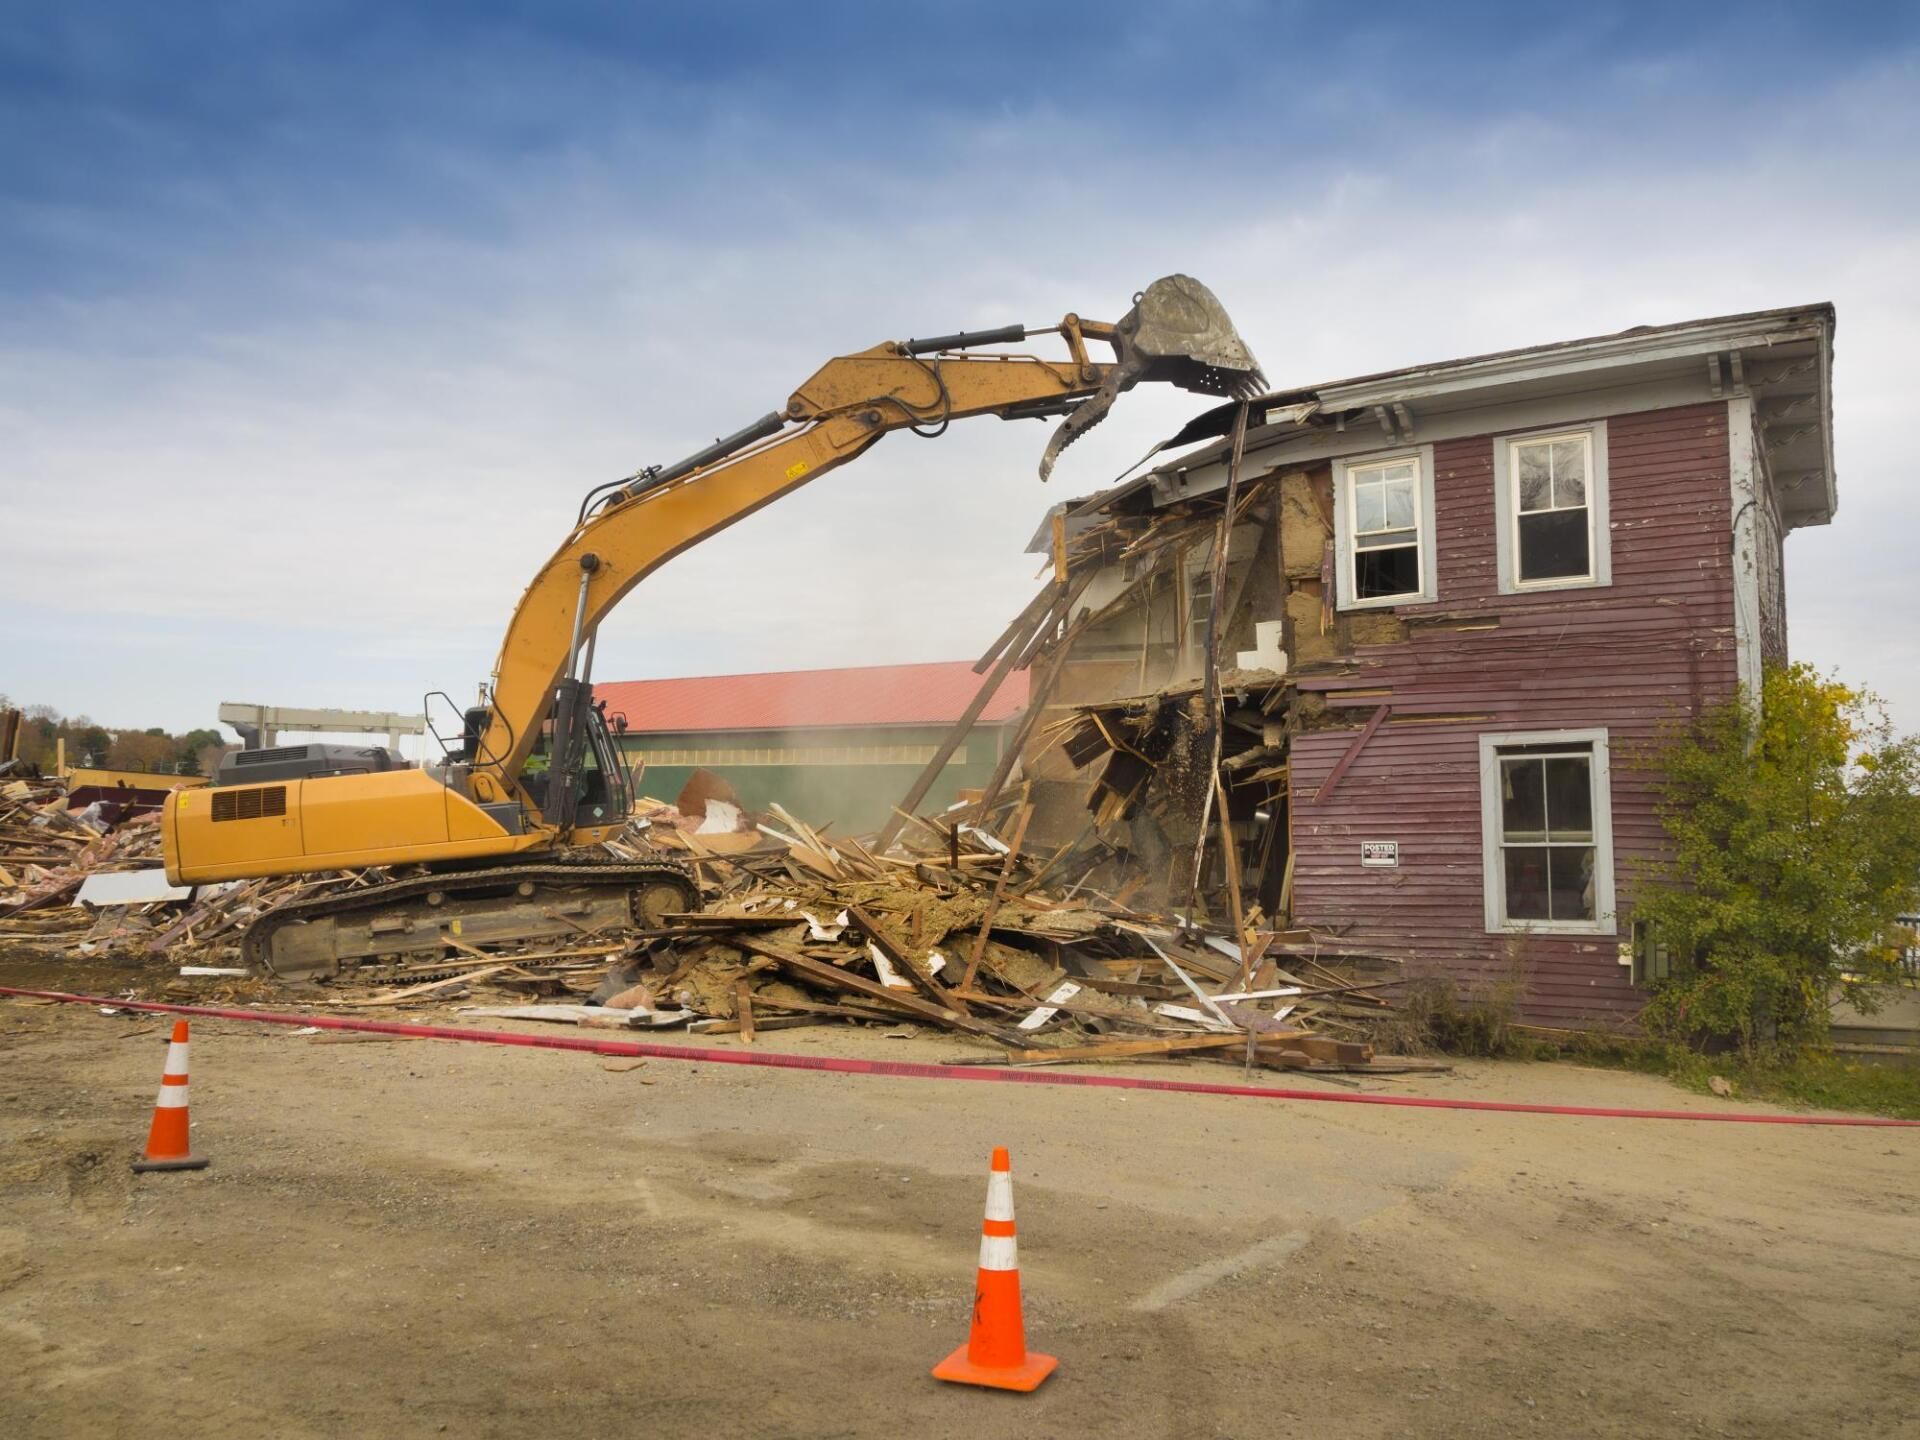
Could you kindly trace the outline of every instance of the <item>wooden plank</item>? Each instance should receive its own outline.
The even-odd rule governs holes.
[[[992,921],[1004,902],[1008,878],[1017,860],[1027,827],[1033,813],[1033,806],[1029,803],[1023,803],[1006,857],[987,909],[981,919],[978,934],[968,966],[959,989],[971,992],[989,939]]]
[[[1219,835],[1228,886],[1228,895],[1235,942],[1245,952],[1249,949],[1242,892],[1239,855],[1233,834],[1228,796],[1224,783],[1216,767],[1213,778],[1218,814]],[[1243,976],[1247,968],[1243,961]]]
[[[1056,580],[1043,587],[974,664],[973,669],[976,674],[984,674],[1006,647],[1024,641],[1044,610],[1049,609],[1057,596],[1060,579]]]
[[[1276,937],[1274,931],[1260,931],[1250,944],[1243,942],[1243,959],[1233,986],[1236,991],[1244,991],[1249,985],[1256,970]]]
[[[782,999],[777,1000],[762,995],[757,1002],[758,1010],[772,1009],[828,1018],[876,1021],[889,1024],[896,1023],[899,1018],[898,1013],[851,1002],[827,1003]],[[767,1019],[778,1017],[760,1017],[759,1024],[766,1025]]]
[[[755,1037],[755,1023],[752,988],[748,978],[743,975],[735,982],[735,994],[738,1028],[743,1043],[752,1044]]]
[[[801,1015],[766,1016],[755,1019],[753,1024],[754,1032],[813,1027],[827,1023],[828,1016],[805,1014]],[[687,1028],[690,1034],[742,1034],[744,1040],[748,1039],[741,1020],[708,1019],[691,1023]],[[887,1017],[890,1021],[895,1017]]]
[[[1109,1041],[1072,1047],[1052,1048],[1031,1048],[1009,1047],[1007,1057],[1010,1063],[1031,1064],[1090,1062],[1196,1050],[1232,1048],[1244,1044],[1244,1037],[1236,1033]]]
[[[1010,1032],[925,1001],[825,963],[741,936],[735,945],[775,960],[783,969],[830,990],[849,991],[897,1008],[909,1014],[948,1029],[956,1029],[983,1036],[1007,1045],[1017,1045],[1020,1041]]]
[[[1339,1040],[1324,1035],[1300,1034],[1283,1037],[1264,1031],[1258,1038],[1258,1048],[1263,1059],[1270,1050],[1277,1052],[1295,1052],[1314,1062],[1346,1065],[1371,1063],[1375,1057],[1371,1045]]]
[[[963,1013],[971,1013],[966,1002],[957,997],[934,976],[924,970],[895,945],[870,916],[859,905],[849,905],[846,911],[851,925],[872,944],[932,1002]]]
[[[1316,805],[1324,802],[1392,711],[1392,706],[1384,704],[1378,707],[1357,736],[1341,757],[1315,794],[1314,801]]]
[[[1027,708],[1013,735],[1009,737],[983,792],[975,811],[983,817],[998,799],[1015,765],[1025,759],[1025,751],[1045,711],[1046,703],[1063,675],[1075,641],[1088,623],[1088,616],[1084,614],[1069,623],[1041,677],[1030,687]]]
[[[896,811],[912,817],[949,762],[1020,657],[1021,646],[1010,644],[976,692],[966,709],[943,740],[933,756],[896,807]],[[891,847],[904,823],[896,814],[883,825],[871,849],[881,854]],[[1058,595],[1062,588],[1053,584],[1046,593]]]

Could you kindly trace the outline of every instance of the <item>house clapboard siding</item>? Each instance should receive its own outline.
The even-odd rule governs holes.
[[[1203,413],[1167,441],[1154,468],[1055,516],[1072,554],[1095,558],[1082,627],[1036,707],[1054,713],[1022,757],[1042,844],[1057,846],[1094,834],[1095,879],[1165,912],[1196,900],[1211,922],[1256,902],[1259,925],[1313,935],[1286,941],[1452,979],[1470,1000],[1509,986],[1524,1019],[1556,1026],[1628,1024],[1648,998],[1632,962],[1633,898],[1665,851],[1651,762],[1672,731],[1759,681],[1763,665],[1788,659],[1783,543],[1794,529],[1831,523],[1837,502],[1832,436],[1833,308],[1810,305],[1656,325],[1287,389]],[[1577,438],[1593,534],[1592,580],[1515,584],[1519,502],[1510,441]],[[1555,841],[1538,800],[1503,819],[1513,776],[1499,758],[1505,747],[1545,743],[1587,752],[1598,795],[1590,844],[1577,817]],[[1530,519],[1532,562],[1578,564],[1572,529]],[[1204,638],[1217,631],[1225,701],[1213,711]],[[1223,568],[1211,557],[1227,495],[1236,496]],[[1505,824],[1514,868],[1505,870],[1486,830]],[[1218,754],[1213,783],[1194,783],[1193,754]],[[1549,505],[1576,508],[1553,483]]]
[[[1736,689],[1726,406],[1709,404],[1612,417],[1607,428],[1612,564],[1610,586],[1514,595],[1498,594],[1492,435],[1449,441],[1434,446],[1438,598],[1433,605],[1397,607],[1414,631],[1406,643],[1358,649],[1359,678],[1324,691],[1332,708],[1353,707],[1359,720],[1384,703],[1392,712],[1322,804],[1314,796],[1357,735],[1346,727],[1305,732],[1293,741],[1291,778],[1296,916],[1361,948],[1451,974],[1468,985],[1492,985],[1523,972],[1527,1015],[1544,1023],[1582,1022],[1634,1013],[1643,1000],[1617,956],[1628,918],[1621,915],[1617,936],[1489,936],[1485,928],[1479,737],[1484,732],[1606,728],[1609,737],[1615,869],[1625,896],[1637,864],[1662,852],[1649,774],[1638,766],[1666,728]],[[1398,840],[1399,867],[1363,870],[1358,859],[1362,840]],[[1498,620],[1493,629],[1428,628],[1420,617]],[[1342,688],[1366,690],[1363,699],[1342,700]]]

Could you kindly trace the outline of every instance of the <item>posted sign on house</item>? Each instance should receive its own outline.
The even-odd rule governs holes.
[[[1398,868],[1398,841],[1376,840],[1361,842],[1361,863],[1363,867],[1388,868]]]

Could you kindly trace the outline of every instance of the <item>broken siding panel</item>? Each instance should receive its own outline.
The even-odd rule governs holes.
[[[1525,1015],[1541,1023],[1590,1024],[1630,1016],[1642,1001],[1618,961],[1638,865],[1664,849],[1648,775],[1635,766],[1668,724],[1733,691],[1735,680],[1725,406],[1710,405],[1612,418],[1608,426],[1612,585],[1500,596],[1493,525],[1493,436],[1435,445],[1439,601],[1402,612],[1497,615],[1495,629],[1418,631],[1407,643],[1360,649],[1358,676],[1328,686],[1327,702],[1357,726],[1382,702],[1394,711],[1322,806],[1311,799],[1353,740],[1354,728],[1314,729],[1295,738],[1291,754],[1296,920],[1473,985],[1500,983],[1519,965],[1526,975]],[[1619,936],[1507,936],[1485,932],[1478,737],[1481,733],[1588,728],[1609,731],[1614,870],[1621,902]],[[1362,869],[1361,840],[1398,840],[1398,869]],[[1475,715],[1461,722],[1407,723],[1420,715]]]

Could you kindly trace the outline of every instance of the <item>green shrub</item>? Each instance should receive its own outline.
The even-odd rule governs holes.
[[[1894,918],[1911,906],[1920,869],[1920,746],[1894,735],[1877,701],[1800,665],[1768,669],[1757,709],[1746,695],[1705,712],[1690,731],[1672,737],[1654,761],[1660,815],[1674,851],[1670,862],[1641,869],[1634,916],[1675,958],[1673,975],[1659,984],[1643,1018],[1653,1034],[1692,1042],[1734,1041],[1750,1063],[1768,1053],[1791,1055],[1821,1044],[1826,1034],[1829,1004],[1843,972],[1875,983],[1897,980],[1900,933]],[[1844,987],[1852,1004],[1869,1009],[1871,992],[1858,985]]]
[[[1523,985],[1518,977],[1476,988],[1464,995],[1453,979],[1429,975],[1407,983],[1390,1016],[1385,1016],[1373,1035],[1377,1046],[1386,1051],[1409,1053],[1438,1052],[1455,1055],[1490,1058],[1531,1058],[1534,1047],[1514,1029]]]

